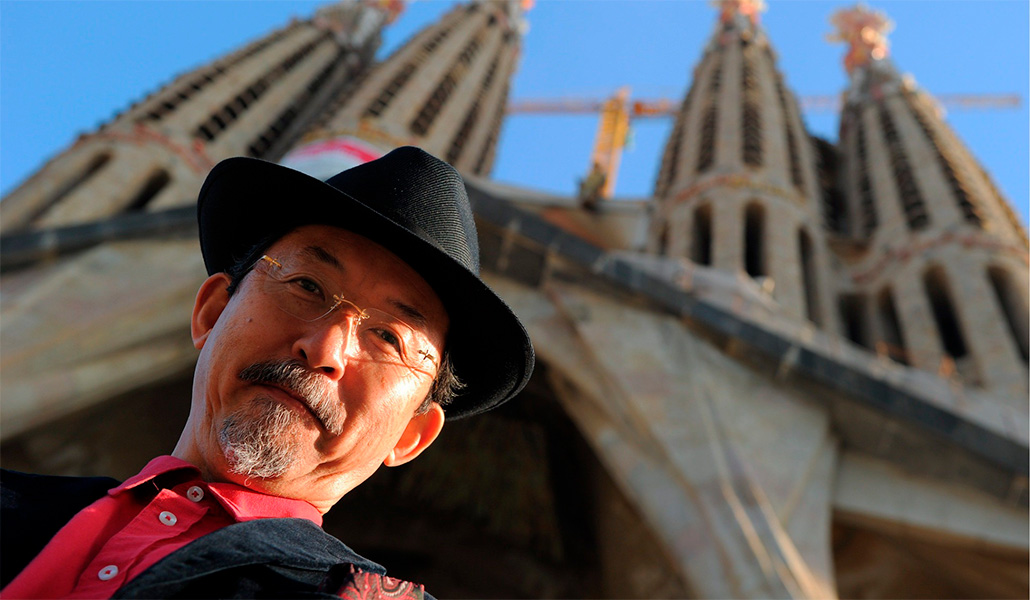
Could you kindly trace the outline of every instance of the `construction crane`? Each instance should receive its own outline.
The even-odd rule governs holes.
[[[612,197],[622,152],[628,138],[630,119],[671,117],[679,107],[680,102],[668,99],[630,100],[630,87],[621,87],[610,97],[603,100],[582,98],[515,100],[507,106],[507,115],[534,114],[599,114],[599,122],[592,152],[590,169],[579,185],[579,195],[585,206],[592,209],[600,199]],[[1018,108],[1022,102],[1018,94],[945,94],[935,97],[942,107],[961,110]],[[805,112],[839,112],[841,100],[839,95],[816,95],[799,98],[800,109]]]

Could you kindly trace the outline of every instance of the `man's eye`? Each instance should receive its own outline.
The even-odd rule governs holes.
[[[373,334],[377,336],[380,340],[400,352],[401,344],[401,340],[396,334],[389,330],[384,328],[378,328],[373,330]]]
[[[300,276],[291,280],[292,285],[309,294],[322,296],[322,288],[315,280]]]

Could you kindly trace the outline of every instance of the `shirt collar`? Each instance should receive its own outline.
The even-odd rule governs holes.
[[[263,494],[233,483],[217,482],[207,483],[201,481],[199,469],[192,464],[172,456],[160,456],[153,459],[136,475],[108,491],[108,495],[115,496],[149,482],[161,476],[174,473],[185,479],[193,478],[205,487],[237,522],[241,522],[263,518],[303,518],[322,526],[322,515],[315,507],[306,501]]]

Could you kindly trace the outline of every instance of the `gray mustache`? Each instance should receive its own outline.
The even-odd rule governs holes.
[[[294,359],[281,360],[255,363],[241,370],[238,376],[243,382],[273,385],[280,387],[303,399],[329,432],[337,436],[342,432],[340,408],[338,404],[333,401],[328,384],[321,376],[311,371],[299,361]]]

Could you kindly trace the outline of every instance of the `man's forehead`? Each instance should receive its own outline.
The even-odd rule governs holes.
[[[286,249],[298,252],[308,247],[323,249],[326,253],[322,258],[331,261],[336,259],[334,249],[339,248],[352,248],[357,251],[362,246],[370,247],[375,246],[385,252],[389,251],[366,237],[352,231],[337,226],[329,225],[312,224],[297,227],[289,231],[271,243],[269,248],[276,249]]]
[[[359,234],[339,227],[327,225],[305,225],[292,230],[270,244],[269,251],[275,253],[321,264],[345,273],[348,269],[347,263],[357,260],[386,260],[396,263],[414,271],[412,267],[391,251],[370,239]]]

